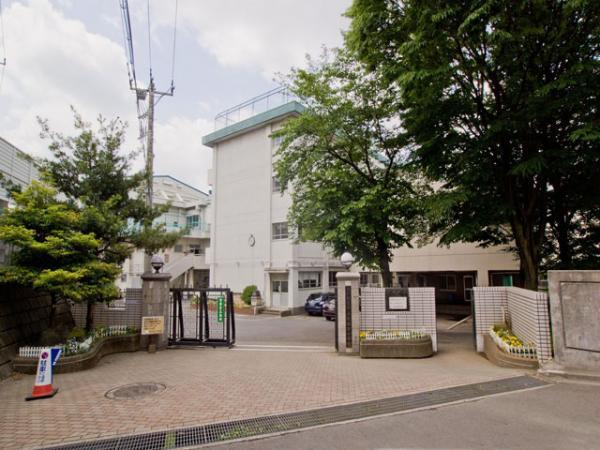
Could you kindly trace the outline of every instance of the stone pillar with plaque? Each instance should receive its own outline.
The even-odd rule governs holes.
[[[171,275],[167,273],[153,273],[147,272],[142,275],[142,289],[143,297],[142,310],[141,349],[145,348],[151,352],[166,348],[168,343],[168,336],[167,323],[169,311],[168,307],[169,301],[169,292]]]
[[[338,353],[343,354],[355,355],[359,354],[360,348],[359,336],[360,328],[359,292],[360,284],[360,274],[351,272],[339,272],[336,274],[337,284],[336,317],[336,340]]]

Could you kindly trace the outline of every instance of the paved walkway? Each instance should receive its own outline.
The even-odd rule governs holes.
[[[54,444],[189,426],[234,419],[295,411],[399,395],[514,376],[524,372],[498,368],[472,351],[468,325],[450,334],[444,334],[440,340],[440,352],[435,357],[423,360],[365,360],[355,357],[340,356],[321,347],[317,351],[307,348],[274,347],[276,341],[259,347],[249,343],[237,349],[179,349],[150,354],[143,352],[107,356],[95,369],[77,373],[58,375],[55,380],[60,391],[55,398],[26,403],[23,398],[30,393],[34,376],[5,380],[0,385],[0,448],[4,450],[22,448],[32,448]],[[105,392],[116,387],[137,382],[158,382],[168,386],[164,392],[137,399],[115,400],[104,397]],[[306,317],[271,319],[285,335],[310,323]],[[322,322],[314,322],[317,328]]]

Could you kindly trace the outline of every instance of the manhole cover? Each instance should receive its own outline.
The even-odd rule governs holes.
[[[151,383],[137,383],[114,388],[106,392],[105,397],[113,399],[131,399],[138,398],[160,392],[166,389],[166,385],[159,383]]]

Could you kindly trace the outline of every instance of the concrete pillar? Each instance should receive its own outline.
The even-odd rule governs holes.
[[[157,349],[163,349],[167,347],[168,343],[168,338],[169,292],[171,275],[168,273],[153,273],[147,272],[142,275],[142,293],[143,297],[142,306],[142,316],[160,316],[164,317],[164,329],[162,335],[142,336],[141,343],[141,348],[148,348],[149,344],[154,344]]]
[[[359,340],[360,322],[359,299],[360,274],[348,272],[339,272],[336,274],[337,284],[336,322],[338,342],[338,353],[343,354],[359,354]]]

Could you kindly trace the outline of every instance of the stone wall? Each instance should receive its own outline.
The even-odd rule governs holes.
[[[0,379],[4,378],[11,373],[11,362],[18,352],[18,347],[30,344],[35,344],[43,331],[48,328],[51,305],[51,300],[48,294],[17,286],[0,284]],[[58,308],[56,312],[56,318],[60,319],[63,314],[68,314],[68,307],[64,305]]]
[[[555,367],[549,369],[565,372],[593,371],[597,378],[600,374],[600,271],[596,270],[578,271],[568,271],[549,271],[549,289],[553,335],[553,342],[555,357],[553,363]]]

